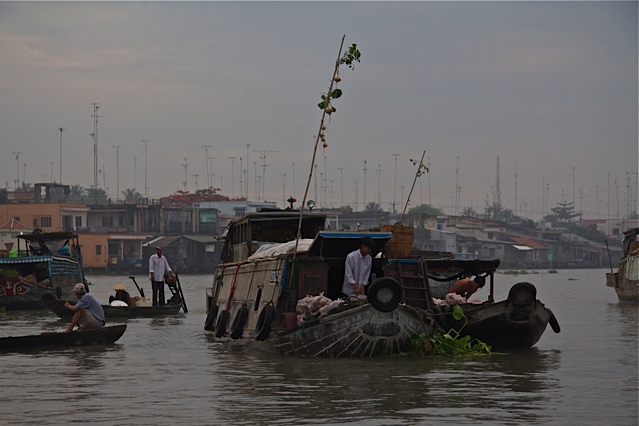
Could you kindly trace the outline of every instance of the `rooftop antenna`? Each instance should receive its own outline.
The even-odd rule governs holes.
[[[62,135],[64,128],[62,127],[59,128],[60,134],[60,161],[59,166],[60,164],[59,177],[59,183],[62,184]]]
[[[20,183],[19,174],[19,157],[22,152],[14,152],[12,153],[16,156],[17,168],[17,172],[16,187],[15,185],[16,190],[19,189],[19,181]]]
[[[189,164],[187,164],[187,159],[185,156],[184,161],[184,163],[180,165],[183,166],[185,171],[184,192],[185,191],[186,193],[187,189],[187,182],[188,184],[187,172]]]
[[[235,198],[234,189],[234,161],[236,157],[230,156],[232,157],[227,157],[232,160],[232,198]]]
[[[116,151],[116,200],[119,200],[120,193],[119,186],[119,148],[122,146],[113,146],[113,147]]]
[[[94,188],[97,189],[98,187],[98,118],[103,116],[99,116],[98,111],[99,113],[100,103],[92,103],[93,107],[93,112],[92,116],[94,119],[94,131],[92,135],[94,143]]]
[[[393,154],[395,153],[391,154],[394,158],[394,186],[393,197],[393,201],[392,205],[394,215],[396,212],[396,199],[397,179],[397,159],[399,156],[399,154]]]
[[[207,188],[211,187],[210,175],[209,168],[209,163],[208,148],[212,147],[209,145],[202,145],[202,149],[203,147],[205,149],[205,153],[207,166]],[[197,183],[196,185],[196,191],[197,189]]]
[[[262,196],[265,201],[265,170],[267,165],[266,162],[266,155],[274,152],[278,152],[280,151],[272,150],[254,150],[255,152],[262,153],[260,157],[263,161],[262,167],[263,171],[262,178]]]
[[[137,191],[136,178],[137,177],[136,168],[137,157],[133,156],[132,157],[134,160],[134,169],[133,167],[134,175],[134,182],[133,189]]]
[[[141,141],[144,145],[145,149],[145,155],[144,159],[145,171],[144,190],[145,198],[148,198],[148,191],[149,189],[147,183],[147,146],[150,141],[148,140],[143,140]]]

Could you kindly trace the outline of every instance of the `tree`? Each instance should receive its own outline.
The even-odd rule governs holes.
[[[463,216],[474,217],[479,217],[479,213],[472,207],[467,207],[462,210],[462,214]]]
[[[141,194],[138,192],[133,188],[130,188],[123,191],[121,191],[122,196],[127,200],[134,200],[141,197]]]
[[[1,190],[0,188],[0,204],[7,204],[9,203],[8,196],[8,191],[6,188],[2,188]]]
[[[336,209],[337,210],[343,213],[351,213],[353,212],[353,208],[349,205],[343,205],[345,206],[341,206]]]
[[[383,212],[383,211],[382,207],[378,204],[374,202],[370,202],[365,206],[365,210],[364,211],[368,213],[376,213]]]
[[[101,203],[105,203],[107,199],[107,195],[105,190],[98,188],[92,188],[87,190],[87,199],[88,203],[92,203],[96,204]]]
[[[575,222],[573,219],[580,216],[580,214],[574,211],[574,206],[573,202],[566,202],[564,203],[558,203],[558,207],[551,208],[552,214],[546,215],[543,219],[552,223],[553,227],[560,225],[566,226],[567,225]]]
[[[17,187],[16,192],[29,192],[33,191],[32,183],[22,182],[22,184],[18,189]]]
[[[413,216],[417,216],[418,228],[423,228],[423,221],[426,216],[431,216],[444,215],[444,212],[440,209],[432,206],[428,204],[423,204],[412,208],[409,210],[408,214]]]
[[[70,188],[70,199],[76,202],[82,202],[85,195],[85,189],[80,185],[75,184],[77,185],[72,185]]]

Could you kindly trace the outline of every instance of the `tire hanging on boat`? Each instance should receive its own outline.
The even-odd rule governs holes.
[[[530,283],[526,282],[521,282],[514,285],[511,288],[508,295],[508,302],[512,303],[513,306],[518,307],[525,307],[530,306],[534,304],[536,300],[536,289],[534,285]]]
[[[264,341],[269,337],[271,329],[274,316],[274,308],[270,305],[266,305],[262,310],[258,318],[255,330],[255,341]]]
[[[227,310],[222,310],[220,314],[215,329],[216,327],[215,337],[219,338],[223,337],[226,333],[226,329],[228,324],[230,314]]]
[[[397,280],[389,277],[375,279],[369,287],[367,293],[367,297],[370,304],[376,309],[382,312],[390,312],[396,309],[396,308],[403,298],[403,291],[401,286]]]
[[[219,309],[218,305],[211,298],[211,301],[208,312],[204,327],[204,329],[208,331],[212,331],[213,329],[213,325],[217,317],[217,316]]]
[[[237,313],[232,323],[230,337],[233,339],[237,339],[241,337],[248,317],[248,307],[244,304]]]

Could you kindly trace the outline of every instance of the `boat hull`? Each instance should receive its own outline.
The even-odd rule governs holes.
[[[553,315],[538,299],[529,306],[516,306],[507,300],[495,303],[487,302],[481,305],[460,305],[463,309],[467,321],[453,319],[452,312],[444,313],[442,322],[443,328],[459,331],[461,335],[466,335],[480,340],[498,351],[524,349],[532,347],[539,341]]]
[[[147,306],[136,307],[136,306],[129,307],[105,305],[101,305],[104,311],[106,320],[121,318],[151,317],[169,315],[177,315],[182,308],[182,305]],[[46,303],[48,308],[62,319],[71,319],[73,314],[70,310],[64,307],[65,300],[50,300]]]
[[[620,303],[639,304],[639,255],[632,255],[625,258],[621,259],[618,272],[614,273],[606,273],[606,285],[610,287],[614,288]]]
[[[408,352],[411,348],[411,339],[415,336],[424,335],[429,336],[433,334],[436,328],[431,316],[424,311],[404,305],[400,305],[392,312],[380,312],[371,305],[366,303],[360,306],[319,319],[295,330],[289,330],[272,334],[270,338],[258,345],[264,350],[281,354],[305,357],[368,357]]]
[[[7,351],[21,349],[36,349],[54,347],[72,347],[90,345],[98,345],[113,344],[122,336],[126,329],[126,324],[107,326],[92,330],[84,331],[77,331],[69,333],[59,332],[44,333],[36,335],[18,336],[13,336],[0,338],[0,351]]]

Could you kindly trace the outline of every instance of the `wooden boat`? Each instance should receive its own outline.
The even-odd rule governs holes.
[[[624,238],[622,242],[622,258],[620,259],[618,271],[614,272],[606,273],[606,285],[615,289],[619,302],[639,304],[639,228],[634,228],[624,232]]]
[[[79,282],[86,283],[82,267],[82,258],[77,234],[73,232],[42,232],[37,230],[30,234],[18,235],[17,249],[14,253],[0,259],[0,306],[8,310],[20,310],[45,308],[42,297],[47,294],[53,295],[62,300],[75,300],[72,290],[75,284]],[[44,254],[39,254],[38,249],[32,249],[40,241],[47,245],[60,245],[60,252],[56,251]]]
[[[217,267],[211,288],[207,289],[207,315],[205,329],[214,332],[217,338],[245,339],[257,341],[257,346],[265,350],[290,355],[339,357],[368,356],[408,351],[411,338],[417,335],[431,335],[436,328],[431,314],[426,310],[400,304],[403,294],[398,282],[391,278],[377,278],[368,287],[368,299],[362,301],[356,306],[347,301],[325,316],[309,317],[298,325],[296,306],[299,299],[307,295],[323,295],[332,300],[340,298],[344,272],[344,265],[347,254],[357,249],[363,236],[369,236],[375,241],[376,247],[373,253],[373,273],[382,274],[382,266],[386,259],[378,255],[391,236],[390,232],[336,232],[323,230],[326,215],[309,213],[301,218],[301,239],[296,243],[295,237],[300,219],[300,211],[272,211],[247,214],[229,225],[221,260]]]
[[[491,346],[495,350],[512,350],[530,348],[538,342],[549,323],[554,332],[560,332],[560,327],[553,313],[537,299],[536,288],[531,283],[518,283],[513,285],[506,300],[494,302],[494,274],[500,263],[499,259],[473,260],[446,258],[436,259],[391,259],[385,268],[385,274],[397,278],[406,293],[406,302],[419,307],[426,306],[434,312],[436,321],[445,331],[453,329],[464,335],[476,338]],[[441,307],[429,302],[426,297],[433,296],[443,299],[450,284],[463,277],[481,275],[489,278],[490,292],[488,300],[480,304],[467,303],[458,305],[463,309],[465,317],[458,321],[453,317],[452,306]],[[420,287],[414,283],[422,281],[424,285]],[[415,290],[426,286],[429,290]],[[438,287],[437,283],[444,284]]]
[[[122,336],[126,329],[126,323],[121,325],[107,326],[92,330],[84,331],[76,331],[68,333],[60,332],[45,332],[36,335],[14,336],[0,338],[0,351],[7,351],[23,349],[36,349],[54,347],[71,347],[89,345],[100,345],[111,344],[115,342]]]
[[[177,315],[183,307],[181,304],[169,304],[162,306],[123,306],[101,305],[104,311],[106,321],[114,319],[121,318],[151,317],[167,315]],[[64,306],[66,301],[53,298],[49,295],[45,297],[47,307],[62,319],[71,319],[74,314]],[[76,302],[69,302],[73,304]]]

